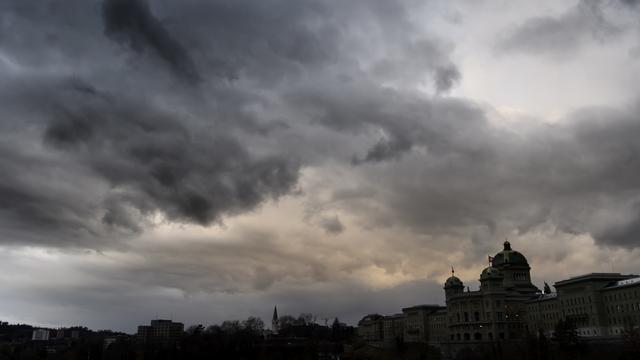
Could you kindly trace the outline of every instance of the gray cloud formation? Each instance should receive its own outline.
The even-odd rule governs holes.
[[[572,114],[564,124],[534,126],[515,132],[492,127],[479,108],[459,102],[455,118],[441,123],[430,121],[413,129],[413,150],[398,161],[362,168],[359,178],[364,189],[385,189],[371,192],[359,199],[349,196],[344,203],[341,195],[336,195],[332,201],[356,212],[360,211],[371,224],[408,225],[423,234],[457,234],[464,237],[470,236],[469,228],[484,227],[490,230],[493,238],[514,230],[524,233],[547,221],[555,224],[560,231],[592,234],[599,244],[637,248],[637,212],[640,154],[635,138],[640,135],[638,124],[638,106],[634,104],[622,109],[600,108],[586,108]],[[339,184],[336,193],[342,193]],[[426,153],[418,151],[423,146]],[[408,110],[396,116],[406,115]]]
[[[67,230],[84,228],[88,237],[103,235],[96,221],[100,217],[103,224],[125,230],[140,231],[145,225],[145,219],[159,211],[170,221],[207,225],[220,220],[223,214],[235,214],[251,209],[266,199],[286,194],[297,181],[298,166],[295,161],[272,156],[251,154],[232,134],[220,134],[184,120],[178,114],[161,110],[147,104],[123,99],[76,82],[55,84],[56,94],[49,96],[45,104],[39,104],[43,120],[43,146],[53,149],[76,165],[85,165],[84,177],[72,179],[75,184],[94,181],[106,182],[107,187],[97,186],[102,191],[98,196],[78,191],[71,199],[62,200],[39,189],[26,190],[20,177],[31,173],[34,182],[47,182],[50,178],[26,167],[5,168],[16,174],[16,178],[5,178],[4,190],[7,194],[2,200],[8,213],[14,212],[19,223],[49,230],[63,229],[62,237],[68,237]],[[85,196],[93,198],[91,207],[87,208]],[[12,151],[7,153],[7,162],[12,161]],[[46,161],[37,157],[28,161]]]
[[[616,23],[612,18],[619,15],[619,11],[624,11],[628,9],[622,9],[613,2],[598,0],[580,0],[577,4],[558,16],[542,16],[528,19],[506,35],[498,44],[499,49],[505,51],[515,51],[536,54],[541,54],[565,57],[575,55],[584,44],[591,41],[605,42],[623,33],[624,26]]]
[[[337,215],[332,217],[324,217],[320,219],[320,223],[321,227],[325,229],[326,233],[335,235],[343,232],[345,228]]]
[[[4,26],[13,34],[28,26],[47,28],[58,41],[52,45],[35,31],[24,36],[35,45],[26,49],[16,36],[4,38],[3,51],[22,66],[16,71],[5,73],[4,102],[10,109],[4,121],[7,136],[23,138],[22,148],[35,141],[42,152],[30,152],[31,161],[43,161],[48,151],[82,171],[66,201],[23,186],[17,180],[4,182],[4,205],[8,221],[15,221],[13,241],[33,241],[31,234],[19,235],[19,229],[29,225],[47,226],[53,244],[72,243],[95,246],[96,241],[86,239],[144,231],[158,212],[169,221],[207,225],[251,209],[268,199],[286,194],[296,185],[299,167],[307,162],[303,156],[292,156],[285,142],[274,148],[270,139],[280,140],[288,131],[311,140],[318,125],[300,123],[295,105],[288,100],[290,91],[307,83],[307,78],[344,78],[345,72],[357,72],[358,53],[343,52],[346,47],[359,45],[360,39],[349,35],[354,30],[348,14],[360,14],[365,27],[394,29],[380,34],[390,40],[402,34],[396,26],[412,29],[400,4],[357,2],[336,6],[314,1],[296,3],[276,2],[268,5],[249,1],[160,3],[108,0],[101,3],[73,1],[68,4],[76,13],[85,13],[92,21],[77,20],[70,29],[55,0],[43,4],[28,1],[19,5],[5,5],[7,14]],[[447,71],[438,77],[438,91],[449,89],[458,72],[447,58],[447,50],[431,39],[418,41],[419,47],[406,42],[397,45],[403,49],[420,49],[427,56],[418,65],[428,73]],[[369,150],[368,160],[379,160],[408,149],[402,144],[407,125],[388,127],[390,146],[378,145]],[[15,167],[16,179],[30,177],[35,183],[48,179],[28,166]],[[167,72],[189,82],[202,81],[198,88],[187,87],[167,76]],[[57,54],[45,68],[31,59],[50,56]],[[121,53],[112,40],[134,49],[133,53]],[[14,125],[20,120],[33,126],[29,132]],[[6,154],[8,163],[16,153],[27,149],[16,149]],[[79,58],[78,47],[91,46]],[[63,185],[53,182],[49,194]],[[358,75],[360,85],[368,75]],[[312,84],[316,91],[330,91]],[[83,192],[88,186],[96,192]],[[28,75],[30,85],[23,84]]]
[[[197,81],[200,77],[191,58],[184,47],[172,37],[152,13],[148,4],[145,0],[108,0],[103,2],[103,17],[105,28],[105,33],[116,40],[124,42],[134,50],[141,51],[146,47],[152,48],[161,58],[169,63],[175,73],[192,81]]]
[[[357,2],[332,6],[312,1],[289,6],[280,1],[267,6],[250,2],[163,3],[152,9],[147,3],[113,1],[100,4],[107,36],[88,22],[86,35],[72,40],[85,43],[100,35],[92,55],[108,60],[95,62],[73,58],[74,45],[56,47],[65,61],[98,68],[100,72],[80,73],[74,82],[49,73],[32,75],[29,81],[43,84],[40,88],[21,86],[21,75],[8,74],[6,85],[25,90],[3,92],[12,115],[5,120],[5,129],[26,141],[35,141],[40,130],[44,148],[53,150],[60,161],[83,174],[76,179],[78,189],[98,189],[95,195],[78,191],[65,202],[8,179],[3,183],[6,218],[19,221],[13,232],[30,221],[20,214],[34,214],[32,223],[101,236],[107,231],[142,232],[157,211],[171,221],[208,225],[288,193],[297,183],[299,166],[321,166],[323,157],[342,162],[365,187],[385,187],[384,198],[368,197],[369,204],[380,200],[379,215],[364,212],[362,216],[388,216],[386,223],[403,223],[425,232],[452,231],[461,227],[515,228],[524,231],[544,221],[552,221],[565,231],[593,233],[600,242],[633,246],[627,233],[634,229],[632,216],[613,234],[603,210],[636,209],[632,202],[613,206],[624,191],[634,191],[636,150],[632,143],[621,145],[618,137],[635,133],[633,110],[582,110],[566,126],[527,128],[522,135],[493,127],[487,119],[487,109],[465,99],[443,98],[435,94],[449,91],[461,75],[449,58],[449,47],[435,38],[396,40],[413,28],[401,4]],[[110,40],[123,38],[135,49],[148,46],[181,77],[201,77],[203,85],[195,90],[175,83],[144,54],[133,63],[123,62]],[[602,16],[599,2],[581,2],[556,24],[573,23],[571,31],[596,25],[613,30]],[[394,50],[378,55],[360,44],[347,14],[357,14],[364,29],[383,27],[379,40]],[[381,86],[380,82],[409,79],[411,71],[426,75],[435,86],[434,95],[419,94],[411,84],[400,88]],[[15,178],[43,177],[30,168],[11,164],[25,149],[7,151],[5,166],[14,166]],[[29,12],[27,5],[7,9],[19,26],[42,18],[43,14]],[[20,60],[35,56],[8,38],[5,52]],[[29,133],[13,126],[10,119],[21,117],[35,126]],[[615,139],[620,155],[593,150]],[[48,162],[43,154],[31,151],[30,161]],[[521,31],[540,34],[534,20]],[[349,136],[330,148],[312,148]],[[334,234],[342,231],[335,221],[326,228]],[[624,168],[616,168],[619,155],[627,159]],[[578,211],[566,204],[588,203]],[[194,62],[202,65],[196,74]],[[351,45],[356,51],[344,52]]]

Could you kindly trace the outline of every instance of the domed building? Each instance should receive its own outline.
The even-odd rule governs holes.
[[[452,295],[458,294],[463,292],[464,286],[462,282],[459,278],[454,275],[455,271],[452,267],[452,276],[448,278],[445,282],[445,284],[444,288],[447,295],[447,296]]]
[[[529,294],[539,292],[539,289],[531,283],[530,272],[530,267],[525,256],[519,252],[512,250],[510,242],[505,240],[503,250],[496,254],[491,260],[491,268],[495,269],[503,275],[503,287],[510,291],[515,291],[524,294]]]
[[[531,268],[526,257],[521,253],[513,249],[509,241],[504,241],[502,250],[489,259],[490,264],[480,272],[480,288],[471,291],[455,273],[454,268],[444,283],[446,306],[434,304],[417,305],[401,309],[403,313],[389,316],[368,315],[359,323],[358,330],[361,337],[371,344],[387,346],[401,342],[421,342],[439,347],[445,358],[454,358],[462,348],[482,352],[502,343],[525,344],[525,335],[553,337],[555,328],[559,321],[568,321],[575,325],[577,333],[580,337],[615,339],[620,341],[627,330],[640,322],[640,276],[632,274],[608,273],[593,273],[576,276],[554,283],[555,293],[545,282],[545,292],[540,291],[531,281],[530,272]]]
[[[480,289],[475,291],[465,290],[463,282],[453,274],[446,281],[444,286],[448,318],[449,340],[453,342],[462,341],[492,341],[496,339],[515,339],[523,336],[525,315],[525,307],[524,302],[541,291],[530,281],[530,267],[524,255],[512,249],[510,242],[504,241],[503,250],[490,258],[491,264],[480,273]]]

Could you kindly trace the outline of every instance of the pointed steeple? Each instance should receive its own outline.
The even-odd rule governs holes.
[[[275,334],[277,334],[279,330],[279,320],[277,310],[277,306],[274,306],[274,310],[272,318],[272,332]]]

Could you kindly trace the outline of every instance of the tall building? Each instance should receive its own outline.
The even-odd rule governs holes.
[[[137,337],[138,342],[142,344],[175,344],[183,336],[184,330],[184,325],[178,322],[174,322],[170,320],[164,320],[158,319],[151,321],[150,325],[144,325],[138,326]]]
[[[477,290],[472,291],[456,276],[453,267],[451,276],[444,283],[446,306],[430,305],[413,306],[404,309],[401,315],[385,316],[374,314],[367,315],[358,323],[358,331],[365,340],[375,345],[385,346],[394,342],[401,333],[403,342],[422,342],[448,349],[449,355],[457,348],[506,341],[516,341],[527,336],[553,336],[556,325],[561,321],[567,321],[574,325],[579,336],[592,339],[620,340],[625,331],[640,326],[640,276],[615,273],[593,273],[574,277],[554,283],[555,292],[545,283],[544,292],[532,284],[530,274],[531,267],[523,254],[512,249],[511,244],[505,240],[502,251],[489,258],[491,264],[482,271],[479,279],[480,285]]]
[[[46,341],[50,339],[50,330],[46,329],[34,329],[32,333],[32,340],[37,341]]]

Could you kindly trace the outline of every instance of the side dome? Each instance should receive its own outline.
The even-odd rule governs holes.
[[[448,278],[445,283],[445,288],[452,288],[459,287],[463,287],[463,284],[461,280],[455,276],[452,276]]]
[[[528,262],[524,255],[517,251],[512,250],[509,242],[505,240],[504,245],[504,249],[493,257],[492,264],[495,267],[507,264],[512,265],[524,265],[528,266]]]
[[[491,266],[489,266],[482,271],[480,278],[480,280],[483,280],[491,278],[500,278],[501,276],[499,270]]]

